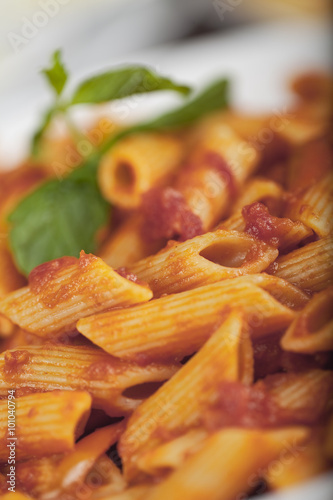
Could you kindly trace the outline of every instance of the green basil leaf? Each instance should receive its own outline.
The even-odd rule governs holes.
[[[42,119],[42,121],[39,127],[35,132],[32,138],[31,143],[31,152],[32,156],[37,157],[39,153],[41,141],[43,137],[46,130],[50,124],[52,119],[55,112],[55,108],[50,108],[52,109],[47,110]]]
[[[222,79],[212,84],[195,97],[189,102],[180,107],[153,120],[146,124],[146,126],[153,130],[163,130],[187,126],[199,119],[203,116],[211,112],[223,109],[228,105],[228,80]]]
[[[139,124],[124,130],[107,140],[102,147],[102,152],[104,153],[120,140],[125,137],[134,133],[149,131],[157,131],[168,130],[187,126],[209,113],[227,108],[229,100],[229,82],[225,79],[221,79],[210,85],[188,102],[172,111],[150,121]]]
[[[94,103],[100,103],[123,98],[136,94],[165,90],[170,90],[178,92],[184,95],[188,95],[190,91],[189,87],[175,83],[169,79],[158,75],[152,71],[144,67],[128,67],[104,73],[86,80],[76,90],[72,98],[71,104]]]
[[[143,131],[164,130],[186,126],[211,112],[225,108],[228,104],[228,82],[224,79],[216,82],[184,105],[160,117],[124,130],[112,138],[97,152],[88,159],[82,166],[75,170],[63,181],[53,180],[48,182],[23,199],[10,215],[9,220],[12,225],[10,236],[11,248],[18,268],[27,275],[36,266],[49,260],[67,255],[77,256],[82,248],[87,252],[95,252],[97,244],[96,239],[97,231],[107,222],[110,211],[110,206],[102,197],[97,184],[97,173],[99,161],[103,153],[124,137],[134,133]]]
[[[67,255],[77,257],[82,249],[87,252],[96,252],[97,246],[96,235],[98,230],[107,223],[110,211],[110,206],[102,197],[96,184],[88,181],[72,179],[68,177],[62,181],[54,180],[48,182],[23,199],[10,215],[9,220],[12,225],[10,236],[10,245],[18,268],[26,275],[36,266],[47,261]]]
[[[50,68],[42,70],[42,72],[46,77],[48,81],[58,96],[61,94],[66,83],[68,78],[67,72],[61,60],[61,53],[59,49],[53,53],[52,58],[52,65]]]

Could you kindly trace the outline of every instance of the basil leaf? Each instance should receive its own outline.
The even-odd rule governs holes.
[[[188,95],[190,91],[189,87],[175,83],[169,79],[158,75],[152,71],[144,67],[129,67],[107,72],[91,78],[83,82],[77,89],[72,97],[71,104],[94,103],[101,103],[117,99],[121,99],[135,94],[146,93],[164,90],[170,90],[178,92],[184,95]]]
[[[163,130],[177,127],[178,128],[186,126],[201,118],[202,116],[211,112],[225,108],[228,102],[228,80],[222,79],[209,86],[201,93],[189,102],[178,108],[170,112],[165,114],[158,118],[146,123],[146,127],[153,130]]]
[[[104,143],[101,150],[104,153],[120,140],[125,137],[134,133],[149,131],[157,131],[168,130],[187,126],[204,116],[214,111],[221,110],[228,106],[229,98],[229,81],[225,79],[220,79],[206,88],[198,95],[188,102],[172,111],[152,120],[123,130]]]
[[[78,257],[80,250],[84,249],[87,252],[96,252],[97,247],[96,232],[107,223],[110,211],[110,206],[102,197],[96,184],[88,181],[72,179],[68,177],[62,181],[52,180],[48,182],[23,199],[10,215],[9,220],[12,224],[12,229],[10,233],[10,243],[17,266],[26,275],[35,267],[44,262],[67,255]]]
[[[61,94],[66,83],[68,78],[67,72],[61,60],[61,53],[59,49],[53,53],[52,58],[52,65],[50,68],[42,70],[42,72],[46,77],[48,81],[55,91],[58,96]]]
[[[42,121],[39,127],[35,132],[32,138],[31,143],[31,152],[34,157],[37,157],[39,153],[41,140],[46,130],[50,124],[52,119],[55,112],[55,108],[50,108],[44,115]]]
[[[206,114],[226,107],[228,102],[228,82],[223,79],[211,85],[186,104],[160,117],[124,130],[112,138],[97,152],[88,159],[82,166],[75,170],[63,181],[53,180],[48,182],[22,200],[8,218],[12,225],[10,236],[10,245],[17,265],[21,271],[27,274],[36,266],[46,261],[66,255],[78,256],[81,249],[95,253],[97,244],[96,239],[96,233],[107,222],[110,211],[110,206],[102,197],[97,185],[97,172],[100,159],[103,153],[122,138],[133,133],[144,131],[165,130],[188,125]]]

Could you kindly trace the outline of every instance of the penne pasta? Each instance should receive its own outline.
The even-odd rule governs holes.
[[[318,181],[313,183],[309,186],[292,194],[286,208],[285,215],[293,220],[301,222],[312,229],[321,238],[328,236],[333,230],[333,175],[330,173]]]
[[[210,230],[228,211],[229,205],[239,188],[254,171],[258,165],[259,156],[255,149],[247,143],[227,124],[221,119],[210,123],[198,133],[198,139],[189,160],[190,167],[182,170],[176,180],[174,186],[183,196],[188,206],[194,214],[198,216],[205,231]],[[247,148],[247,155],[242,151]]]
[[[324,135],[319,135],[312,140],[303,144],[295,149],[292,153],[289,161],[287,174],[285,179],[288,189],[288,198],[293,204],[293,199],[307,192],[309,188],[315,188],[318,183],[326,182],[329,178],[332,165],[332,156],[330,143]],[[322,192],[327,194],[331,191],[331,187],[327,186],[328,190]]]
[[[29,492],[35,497],[40,498],[46,496],[50,498],[66,498],[71,499],[76,498],[77,493],[90,489],[91,483],[86,479],[89,474],[100,477],[98,482],[115,479],[118,484],[113,486],[116,491],[124,489],[126,484],[118,469],[108,457],[103,454],[118,438],[124,427],[124,422],[104,427],[86,436],[76,443],[74,449],[64,454],[59,454],[37,459],[36,458],[19,463],[16,469],[16,489],[25,491],[29,485]]]
[[[141,280],[148,283],[156,298],[164,294],[168,294],[180,292],[225,279],[248,274],[258,273],[266,269],[278,256],[278,251],[270,246],[247,235],[232,231],[218,230],[212,233],[207,233],[182,243],[170,242],[165,248],[155,255],[142,260],[130,266],[130,270]]]
[[[128,127],[103,118],[88,128],[83,127],[55,137],[54,116],[68,112],[61,93],[69,75],[58,50],[44,73],[58,96],[33,139],[33,156],[13,172],[0,172],[0,498],[23,500],[242,500],[267,492],[279,491],[331,470],[333,457],[333,372],[331,368],[333,341],[333,248],[332,241],[333,192],[331,126],[331,77],[310,73],[294,81],[295,105],[263,115],[246,115],[229,107],[226,80],[218,81],[180,107],[156,119]],[[153,90],[175,90],[186,96],[190,88],[138,65],[101,74],[79,84],[67,104],[93,103]],[[26,279],[16,268],[27,274],[31,260],[40,263]],[[86,254],[90,241],[96,244],[96,255]]]
[[[0,301],[3,296],[12,291],[25,285],[26,281],[24,277],[20,274],[16,268],[7,243],[7,237],[5,234],[1,235],[0,233]]]
[[[151,491],[152,487],[144,484],[145,485],[140,485],[129,488],[122,492],[115,493],[113,487],[102,487],[98,490],[92,494],[92,500],[103,500],[106,498],[110,498],[113,500],[143,500],[147,498],[147,494]],[[111,493],[111,497],[107,496]]]
[[[238,313],[231,313],[200,350],[174,377],[166,383],[134,412],[120,441],[120,451],[123,461],[126,480],[132,481],[138,474],[138,461],[141,454],[158,446],[163,440],[163,434],[178,434],[199,423],[201,411],[216,394],[217,388],[221,381],[241,381],[246,384],[250,384],[253,378],[252,349],[242,316]],[[209,385],[206,380],[212,381]]]
[[[0,339],[10,337],[14,332],[16,328],[14,324],[7,318],[4,316],[0,314]]]
[[[284,191],[280,184],[264,177],[254,177],[247,182],[242,192],[233,205],[233,212],[237,212],[247,205],[257,202],[261,202],[276,216],[281,216],[281,207],[283,204]]]
[[[98,458],[110,448],[118,439],[125,427],[124,422],[104,427],[95,431],[82,439],[76,444],[74,450],[70,452],[59,462],[54,472],[53,484],[49,488],[50,492],[53,497],[58,498],[64,495],[73,493],[75,496],[75,491],[80,485],[84,485],[85,480],[88,473],[92,469]],[[126,484],[123,479],[121,486],[123,490]]]
[[[309,436],[306,428],[296,427],[273,431],[249,430],[231,428],[217,432],[208,437],[199,451],[188,458],[182,466],[174,472],[165,480],[155,487],[151,494],[147,496],[147,500],[166,500],[171,498],[175,500],[187,498],[194,500],[228,500],[232,498],[240,498],[248,493],[252,486],[255,486],[255,481],[260,479],[258,471],[267,468],[272,461],[278,459],[288,448],[300,445]],[[240,462],[239,457],[245,458]]]
[[[269,278],[259,275],[251,275],[227,280],[177,294],[159,298],[144,305],[140,305],[124,310],[111,311],[80,320],[77,324],[77,330],[90,340],[114,356],[130,359],[146,359],[172,356],[181,357],[191,353],[200,348],[212,331],[231,308],[241,309],[250,325],[252,335],[262,335],[288,326],[296,315],[292,310],[282,304],[271,295],[260,287],[275,288],[274,293],[281,297],[288,287],[283,283],[280,289],[277,281],[269,282]]]
[[[47,494],[52,487],[54,482],[56,469],[64,454],[56,454],[48,457],[38,458],[32,458],[28,460],[20,462],[17,464],[15,472],[16,478],[16,490],[25,491],[28,489],[33,498],[40,498]]]
[[[245,227],[245,222],[242,213],[242,208],[247,205],[257,202],[261,203],[268,207],[272,213],[277,212],[273,215],[280,215],[283,199],[284,192],[281,186],[277,183],[269,179],[258,177],[249,180],[244,187],[244,190],[236,200],[233,206],[232,213],[228,218],[220,223],[216,228],[220,229],[244,231]]]
[[[0,300],[0,312],[27,331],[45,338],[51,338],[73,330],[78,319],[87,315],[111,308],[129,305],[149,300],[153,293],[146,287],[125,279],[106,265],[100,258],[81,252],[80,258],[66,257],[43,264],[30,273],[28,286],[13,292]]]
[[[172,376],[180,366],[176,363],[161,364],[155,363],[146,364],[142,366],[115,358],[95,348],[78,346],[44,345],[46,346],[26,346],[22,348],[6,351],[0,355],[0,399],[5,397],[12,386],[22,393],[36,392],[40,393],[57,389],[62,390],[85,390],[92,396],[92,407],[102,409],[107,413],[114,416],[127,414],[137,407],[141,402],[139,398],[126,397],[123,393],[130,388],[151,382],[163,382]]]
[[[304,290],[312,292],[318,292],[333,284],[333,262],[332,258],[333,252],[333,241],[331,237],[327,237],[304,246],[278,258],[271,268],[270,272],[276,276],[280,277],[301,288]]]
[[[333,350],[333,321],[332,314],[333,292],[333,286],[315,295],[311,300],[299,314],[288,328],[281,340],[281,346],[287,351],[306,353],[313,353],[330,350]]]
[[[208,434],[206,430],[199,428],[195,429],[191,429],[180,436],[159,445],[155,448],[144,451],[142,453],[137,460],[139,469],[150,476],[160,476],[167,470],[172,471],[183,465],[187,457],[200,450],[201,447]]]
[[[18,460],[25,460],[34,457],[41,457],[69,451],[74,448],[75,440],[82,432],[86,420],[90,412],[91,398],[87,392],[81,391],[70,392],[64,391],[54,391],[43,394],[34,394],[20,397],[15,400],[15,434],[16,440],[8,440],[8,406],[7,401],[0,401],[0,463],[6,463],[8,459],[9,449],[7,445],[12,442],[15,449],[15,454]]]
[[[296,453],[286,453],[283,459],[283,463],[284,467],[275,468],[273,467],[268,468],[265,478],[269,488],[275,490],[290,487],[298,483],[307,481],[316,476],[324,473],[329,468],[329,464],[323,455],[322,444],[319,438],[314,437],[310,441],[303,445],[301,449]]]
[[[244,232],[269,244],[285,252],[296,247],[301,241],[309,237],[313,234],[311,230],[299,221],[294,222],[289,219],[276,217],[271,215],[268,210],[263,204],[258,202],[243,207],[242,212],[244,223]]]
[[[16,492],[10,492],[0,496],[0,499],[3,500],[30,500],[33,498],[30,496],[26,495],[22,493]]]
[[[311,423],[315,423],[328,412],[332,402],[333,372],[328,370],[308,370],[297,374],[298,373],[281,374],[271,375],[264,379],[266,387],[275,404],[283,411],[289,413],[295,421]]]
[[[183,154],[182,142],[174,136],[149,132],[133,135],[123,139],[110,150],[103,158],[99,167],[98,174],[99,184],[104,197],[114,205],[127,209],[140,207],[142,195],[151,188],[157,185],[164,185],[180,164]]]
[[[132,215],[115,230],[106,242],[99,253],[99,256],[110,266],[115,269],[122,267],[126,267],[141,259],[153,254],[162,248],[165,240],[161,240],[153,241],[149,240],[143,236],[143,218],[139,215]]]
[[[113,461],[109,458],[107,454],[103,454],[99,459],[97,459],[92,469],[86,476],[84,483],[90,489],[91,499],[98,499],[113,498],[114,495],[120,495],[127,490],[127,484],[123,476],[121,471]]]

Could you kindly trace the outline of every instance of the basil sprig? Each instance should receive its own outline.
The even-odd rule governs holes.
[[[97,183],[97,169],[103,154],[124,137],[137,132],[171,130],[189,125],[209,113],[227,107],[228,101],[228,81],[222,78],[209,86],[196,96],[178,108],[159,117],[123,130],[104,143],[102,147],[79,167],[62,180],[51,179],[23,199],[9,216],[9,222],[11,223],[10,244],[15,261],[20,271],[27,275],[33,268],[42,263],[65,255],[78,256],[81,250],[94,253],[98,246],[97,236],[100,229],[105,226],[110,216],[111,206],[103,199]],[[125,80],[118,79],[112,95],[123,96],[138,88],[133,82],[127,85]],[[54,66],[60,77],[48,76],[56,92],[61,92],[65,83],[65,79],[58,67],[60,59],[56,58]],[[74,99],[88,99],[90,85],[82,84],[75,95],[80,96]],[[43,119],[48,123],[52,120],[53,111]],[[164,87],[170,84],[164,79]],[[147,74],[144,70],[140,75]],[[119,71],[112,73],[119,75]]]
[[[128,67],[116,69],[91,77],[82,82],[74,92],[71,98],[66,99],[62,96],[69,76],[61,58],[61,52],[58,50],[53,54],[50,68],[42,70],[42,73],[53,90],[55,94],[55,98],[54,102],[44,114],[41,124],[35,132],[32,139],[32,156],[38,156],[43,136],[56,114],[67,114],[70,107],[80,104],[92,104],[103,103],[125,98],[137,94],[149,93],[159,91],[174,91],[186,96],[191,92],[191,88],[185,85],[179,84],[169,79],[158,74],[149,68],[138,66]]]

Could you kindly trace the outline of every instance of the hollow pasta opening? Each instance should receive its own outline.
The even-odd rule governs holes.
[[[246,260],[249,252],[252,246],[251,242],[243,241],[241,242],[237,239],[226,239],[226,240],[211,244],[204,249],[199,253],[200,256],[216,264],[223,266],[223,267],[238,268],[242,266]]]
[[[120,162],[115,166],[114,174],[115,182],[119,188],[126,190],[130,190],[134,186],[135,182],[135,173],[133,168],[130,163],[124,162]]]
[[[146,382],[129,387],[124,390],[122,394],[125,397],[130,399],[139,400],[145,399],[149,397],[153,394],[162,386],[165,381],[152,381],[150,382]]]

